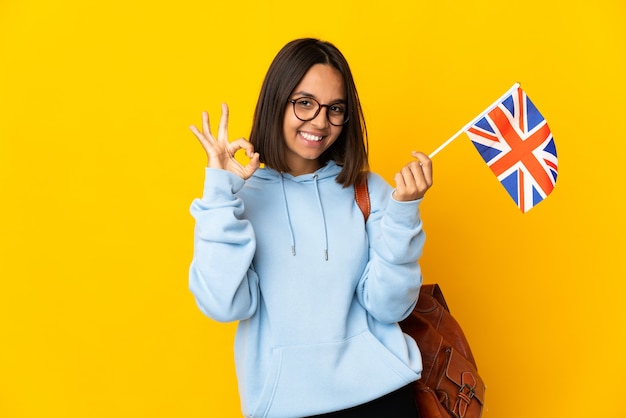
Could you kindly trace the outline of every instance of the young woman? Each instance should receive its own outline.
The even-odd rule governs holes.
[[[368,172],[365,125],[357,91],[346,59],[333,44],[314,39],[298,39],[287,44],[277,55],[266,74],[256,109],[249,142],[241,138],[229,143],[227,132],[228,108],[223,105],[217,136],[211,133],[208,115],[203,112],[201,129],[190,127],[208,155],[203,198],[194,200],[190,209],[196,221],[194,255],[190,269],[190,287],[202,312],[218,321],[239,321],[235,342],[235,358],[243,413],[247,417],[302,417],[306,416],[412,418],[419,416],[413,401],[410,384],[421,377],[421,356],[415,341],[403,333],[397,323],[413,310],[422,281],[418,260],[425,242],[418,207],[432,183],[431,160],[420,152],[395,175],[393,189],[378,175]],[[355,201],[354,184],[367,178],[372,211],[366,223]],[[244,150],[250,161],[242,165],[233,157],[237,151]]]

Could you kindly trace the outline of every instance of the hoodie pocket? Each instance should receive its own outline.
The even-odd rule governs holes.
[[[290,417],[316,414],[357,405],[379,397],[418,379],[419,375],[393,354],[368,330],[346,340],[312,345],[280,347],[274,349],[270,369],[255,412],[254,417]]]

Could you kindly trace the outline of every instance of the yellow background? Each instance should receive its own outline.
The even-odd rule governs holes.
[[[187,289],[187,271],[192,252],[193,222],[188,212],[190,201],[201,193],[205,155],[188,129],[206,108],[217,123],[221,101],[231,104],[231,137],[247,136],[260,85],[272,57],[288,40],[306,35],[334,41],[351,62],[368,122],[372,168],[389,180],[414,148],[429,153],[518,81],[549,122],[556,140],[559,162],[558,184],[550,197],[526,214],[520,213],[464,134],[435,157],[436,183],[422,209],[428,239],[423,260],[425,282],[440,282],[453,313],[464,326],[488,389],[484,417],[626,417],[622,391],[626,371],[624,238],[626,234],[623,191],[626,7],[623,1],[374,1],[252,1],[248,3],[182,0],[166,5],[155,1],[2,0],[0,12],[0,418],[61,417],[237,417],[239,408],[232,354],[233,324],[218,324],[202,316]]]

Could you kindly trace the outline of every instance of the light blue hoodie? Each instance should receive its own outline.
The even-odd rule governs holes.
[[[196,220],[194,256],[190,269],[190,287],[202,312],[218,321],[240,321],[235,340],[235,357],[242,408],[246,417],[294,418],[344,409],[373,400],[420,378],[422,365],[420,353],[414,340],[402,333],[397,323],[413,310],[422,280],[418,260],[425,242],[418,208],[420,201],[399,202],[391,198],[392,188],[379,176],[371,173],[368,181],[372,211],[365,228],[363,216],[355,201],[353,187],[343,188],[334,180],[342,168],[331,162],[314,173],[295,177],[268,169],[259,169],[247,182],[228,171],[206,168],[203,198],[192,201],[191,212]]]

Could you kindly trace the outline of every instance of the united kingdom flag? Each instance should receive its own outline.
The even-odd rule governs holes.
[[[469,127],[466,132],[480,154],[524,214],[548,196],[555,186],[558,171],[556,147],[550,130],[544,118],[521,88],[517,87],[511,94],[507,96],[481,119]]]

